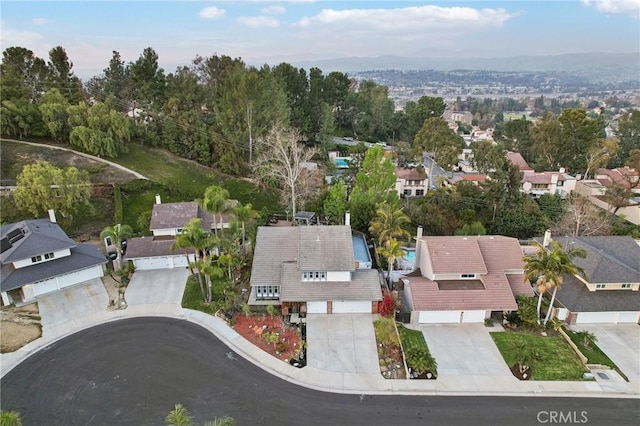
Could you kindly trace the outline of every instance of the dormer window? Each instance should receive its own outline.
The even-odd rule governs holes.
[[[327,279],[327,275],[326,271],[304,271],[302,274],[302,281],[326,281]]]
[[[468,273],[464,274],[460,274],[460,278],[463,279],[474,279],[476,278],[476,274],[474,273]]]

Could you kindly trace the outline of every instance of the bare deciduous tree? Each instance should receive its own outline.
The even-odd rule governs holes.
[[[306,147],[299,143],[300,135],[296,130],[286,129],[279,123],[275,123],[266,136],[257,141],[259,152],[253,167],[256,178],[277,181],[281,186],[291,207],[293,216],[296,212],[297,193],[302,173],[307,173],[302,164],[309,161],[318,151],[314,148]]]
[[[586,197],[577,193],[573,192],[567,201],[565,212],[559,219],[552,230],[555,235],[572,236],[583,236],[610,235],[611,231],[610,217],[606,212],[595,205]]]

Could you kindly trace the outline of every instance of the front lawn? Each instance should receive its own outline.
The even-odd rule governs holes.
[[[583,374],[588,371],[573,350],[560,334],[551,334],[547,336],[524,331],[508,331],[506,332],[494,332],[490,334],[508,366],[512,367],[517,363],[516,347],[520,345],[537,350],[539,357],[531,362],[531,380],[557,380],[572,381],[583,380]]]
[[[430,353],[428,346],[424,337],[424,334],[420,331],[407,328],[402,323],[397,323],[397,327],[404,352],[407,365],[418,378],[426,377],[427,372],[431,373],[434,379],[437,375],[437,362]]]
[[[186,284],[183,296],[182,303],[183,308],[196,310],[214,315],[221,307],[222,303],[220,300],[216,300],[217,298],[216,290],[223,281],[222,280],[218,281],[214,280],[212,287],[213,287],[213,300],[208,306],[205,302],[198,282],[196,276],[190,276]]]
[[[608,366],[614,369],[617,369],[617,367],[604,352],[602,352],[595,342],[590,343],[588,347],[585,344],[585,333],[581,332],[574,332],[565,328],[564,330],[573,342],[587,359],[587,364],[598,364]]]

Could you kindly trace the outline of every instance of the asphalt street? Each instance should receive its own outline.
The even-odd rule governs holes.
[[[218,416],[231,415],[239,425],[518,425],[554,423],[586,423],[590,425],[635,425],[640,423],[640,406],[637,399],[607,398],[602,399],[522,397],[383,396],[333,394],[306,389],[273,376],[241,358],[205,329],[192,323],[168,318],[137,318],[112,322],[82,331],[48,346],[24,361],[4,377],[0,385],[2,410],[16,410],[21,414],[25,425],[160,425],[175,403],[183,403],[199,425]]]

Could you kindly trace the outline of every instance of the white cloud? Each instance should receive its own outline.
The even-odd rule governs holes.
[[[199,12],[199,16],[202,18],[207,19],[215,19],[220,18],[225,14],[225,10],[223,9],[218,8],[214,6],[210,6],[203,9]]]
[[[336,25],[366,29],[395,32],[416,31],[438,28],[448,29],[470,27],[501,27],[503,23],[514,16],[503,9],[477,9],[466,7],[419,6],[413,7],[390,9],[349,9],[345,10],[325,9],[315,16],[303,18],[294,25],[301,27],[310,27],[316,25]]]
[[[275,28],[279,27],[279,21],[275,18],[268,16],[258,16],[254,17],[240,17],[236,20],[241,24],[251,28]]]
[[[268,15],[282,14],[286,12],[286,10],[283,6],[279,5],[270,5],[272,6],[265,7],[261,9],[261,13]]]
[[[635,17],[640,17],[640,0],[582,0],[582,3],[586,6],[594,6],[598,11],[609,14],[623,14]]]
[[[0,21],[0,38],[2,41],[2,48],[4,49],[11,46],[21,46],[33,50],[33,48],[39,45],[44,38],[41,34],[29,31],[17,31],[6,27],[4,23]]]
[[[35,18],[31,21],[35,24],[38,25],[43,25],[51,22],[51,21],[45,18]]]

